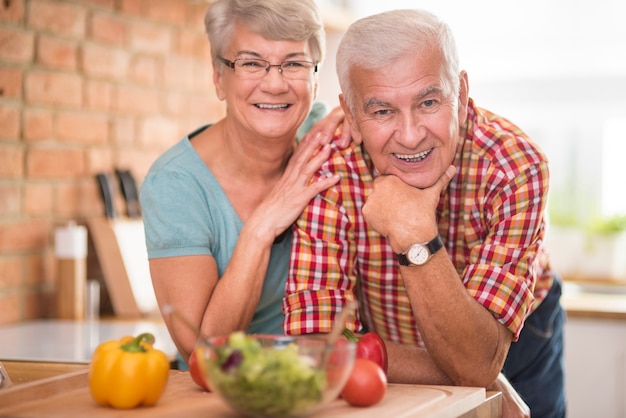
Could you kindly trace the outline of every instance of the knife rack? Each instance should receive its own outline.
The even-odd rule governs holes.
[[[150,279],[147,256],[143,232],[143,224],[141,219],[118,218],[112,219],[104,217],[88,219],[87,224],[89,231],[104,278],[115,316],[133,318],[159,315],[156,300]]]

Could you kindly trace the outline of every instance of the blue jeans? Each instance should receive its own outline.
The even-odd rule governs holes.
[[[502,372],[531,409],[531,418],[560,418],[565,417],[566,409],[566,400],[564,384],[563,339],[563,329],[566,315],[560,303],[561,289],[560,279],[556,278],[546,298],[532,314],[526,319],[524,327],[517,342],[512,343]]]

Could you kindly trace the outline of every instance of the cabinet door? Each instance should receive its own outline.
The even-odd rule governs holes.
[[[626,417],[626,321],[620,320],[587,319],[581,318],[569,318],[565,327],[565,362],[566,384],[568,403],[568,418],[586,418],[590,417],[617,418]]]

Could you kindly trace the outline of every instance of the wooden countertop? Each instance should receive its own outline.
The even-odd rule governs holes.
[[[563,292],[561,299],[561,303],[567,313],[568,317],[617,320],[626,320],[626,282],[620,283],[596,280],[592,281],[578,280],[569,279],[564,281]]]
[[[141,417],[193,417],[234,418],[238,417],[217,395],[200,390],[192,381],[188,372],[171,370],[166,390],[155,407],[141,407],[130,410],[117,410],[96,405],[88,392],[87,371],[85,365],[72,365],[74,371],[15,385],[8,389],[0,390],[0,416],[23,417],[29,416],[58,417],[105,417],[118,416]],[[502,395],[498,392],[486,392],[481,388],[390,384],[384,399],[378,404],[368,408],[352,407],[342,400],[337,399],[311,417],[326,418],[437,417],[489,418],[501,416]],[[28,374],[42,369],[43,364],[33,363],[6,362],[9,373],[13,373],[12,380],[23,381],[19,374]],[[57,364],[55,369],[42,372],[35,379],[45,374],[59,372],[62,366]]]

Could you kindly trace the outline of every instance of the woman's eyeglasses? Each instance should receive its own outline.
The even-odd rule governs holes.
[[[233,61],[228,60],[222,57],[218,56],[219,60],[234,71],[237,76],[248,79],[261,79],[268,73],[272,67],[277,67],[278,71],[286,78],[296,80],[310,78],[312,68],[313,72],[317,72],[317,64],[309,61],[299,60],[286,60],[279,64],[271,64],[267,60],[252,58],[240,58]]]

